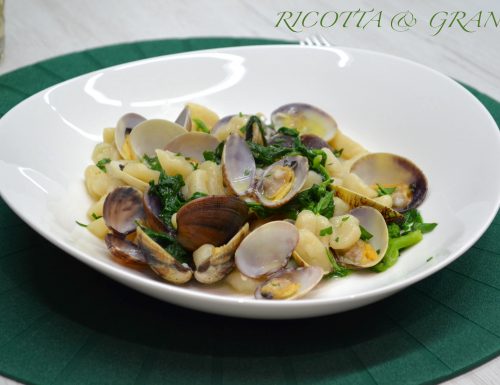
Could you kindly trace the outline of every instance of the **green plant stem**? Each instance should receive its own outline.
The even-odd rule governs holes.
[[[372,267],[372,270],[378,272],[382,272],[386,270],[392,266],[397,262],[399,256],[400,250],[414,245],[421,241],[423,237],[421,230],[417,230],[396,238],[389,239],[389,243],[388,248],[382,260],[376,265]]]

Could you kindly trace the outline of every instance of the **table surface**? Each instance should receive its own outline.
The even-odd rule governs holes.
[[[484,26],[488,12],[493,11],[496,17],[500,17],[500,3],[487,0],[440,0],[416,3],[409,0],[352,1],[346,2],[292,0],[284,1],[220,0],[95,0],[78,1],[50,0],[7,0],[5,12],[6,26],[6,45],[3,60],[0,64],[0,75],[20,67],[55,56],[84,49],[122,42],[179,37],[214,36],[257,37],[296,40],[320,34],[336,45],[369,49],[404,57],[434,68],[495,98],[500,101],[500,29],[490,22]],[[317,11],[321,15],[328,11],[355,11],[359,9],[368,12],[365,21],[356,26],[359,19],[348,20],[344,28],[340,22],[330,28],[315,26],[294,33],[282,23],[276,28],[280,12],[293,10],[295,18],[299,12]],[[481,385],[498,383],[500,376],[500,356],[482,366],[449,381],[444,384],[462,385],[469,384]],[[392,15],[410,10],[417,20],[416,25],[405,32],[398,32],[390,28]],[[475,32],[465,32],[456,21],[450,26],[454,11],[465,11],[464,22],[483,10],[481,27],[477,28],[477,21],[464,27]],[[441,11],[448,13],[446,26],[436,35],[429,23],[431,16]],[[380,27],[374,21],[364,27],[364,23],[378,12],[382,12]],[[0,376],[0,385],[18,384]],[[435,17],[435,24],[442,19]],[[305,22],[313,22],[312,18]]]

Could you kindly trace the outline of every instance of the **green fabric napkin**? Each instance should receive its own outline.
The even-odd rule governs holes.
[[[345,313],[321,318],[289,321],[263,321],[226,318],[188,310],[155,300],[125,287],[92,270],[49,243],[23,223],[4,203],[0,203],[0,373],[23,382],[35,384],[190,384],[410,384],[435,383],[462,373],[498,355],[500,348],[500,302],[499,215],[479,241],[457,261],[433,276],[381,302]],[[20,69],[0,77],[0,116],[28,96],[61,81],[96,69],[142,58],[191,50],[240,45],[284,43],[270,40],[216,38],[154,41],[117,45],[70,54]],[[498,123],[500,119],[500,103],[470,88],[472,93],[487,107]]]

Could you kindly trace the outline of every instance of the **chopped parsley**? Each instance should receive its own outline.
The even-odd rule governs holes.
[[[333,150],[333,153],[336,158],[340,158],[341,157],[344,150],[342,147],[341,149],[337,150]]]
[[[84,224],[78,221],[75,221],[77,225],[82,226],[80,227],[85,227],[85,228],[89,225],[85,224]]]
[[[193,122],[195,123],[197,131],[201,131],[201,132],[209,134],[210,132],[210,130],[202,120],[198,118],[193,118]]]
[[[359,227],[361,231],[361,234],[360,239],[364,241],[366,241],[372,238],[374,236],[371,233],[367,231],[364,227],[360,225]]]
[[[330,226],[325,228],[321,230],[320,231],[320,236],[322,236],[331,235],[333,230],[332,227],[333,226]]]
[[[201,192],[196,192],[187,200],[190,201],[191,201],[199,198],[208,196],[208,194]]]
[[[157,156],[151,157],[145,154],[142,159],[143,163],[151,169],[157,171],[162,171],[162,168]]]
[[[431,261],[434,257],[432,256],[430,257],[425,261],[427,262]]]
[[[91,217],[95,220],[102,218],[102,216],[97,216],[94,212],[93,214],[92,212]]]
[[[182,188],[185,184],[181,175],[169,176],[161,171],[158,183],[150,182],[150,192],[157,195],[160,198],[162,210],[159,216],[167,227],[168,228],[173,230],[171,219],[172,215],[178,211],[186,202],[183,197],[181,191]]]
[[[141,226],[142,230],[151,238],[168,252],[174,258],[181,263],[189,263],[191,259],[190,258],[188,252],[181,246],[177,240],[174,235],[168,233],[158,232],[144,226]]]
[[[214,151],[205,151],[203,152],[203,156],[206,161],[212,161],[216,163],[216,164],[220,164],[223,150],[225,142],[221,142],[215,149]]]
[[[343,222],[347,221],[349,218],[349,216],[345,216],[340,220]]]
[[[96,163],[96,165],[101,171],[106,172],[106,168],[105,165],[111,162],[111,159],[109,158],[104,158],[100,160]]]

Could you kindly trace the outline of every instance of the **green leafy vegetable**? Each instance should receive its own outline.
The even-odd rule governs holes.
[[[182,205],[186,203],[182,195],[181,190],[185,183],[181,175],[171,176],[167,175],[161,171],[158,183],[150,182],[150,191],[155,194],[160,198],[162,209],[160,217],[169,229],[174,229],[171,220],[172,215],[178,211]]]
[[[208,161],[212,161],[216,163],[216,164],[220,164],[223,150],[225,142],[221,142],[215,149],[214,151],[204,151],[203,154],[205,160]]]
[[[333,228],[332,230],[332,226],[331,226],[320,230],[320,236],[324,236],[332,234]]]
[[[142,159],[143,163],[151,169],[157,171],[162,171],[162,168],[157,156],[153,157],[149,157],[146,153]]]
[[[187,200],[190,201],[191,201],[199,198],[208,196],[208,194],[201,192],[196,192]]]
[[[93,214],[92,212],[91,217],[95,220],[102,218],[102,216],[99,216],[94,213]]]
[[[253,139],[254,129],[254,125],[256,125],[260,133],[264,146],[267,144],[266,141],[264,127],[262,121],[259,117],[255,115],[251,115],[248,119],[248,120],[245,126],[241,128],[241,131],[245,133],[245,140],[250,141],[254,140]]]
[[[105,165],[111,162],[111,159],[109,158],[104,158],[100,160],[96,163],[96,165],[101,171],[106,172],[106,170]]]
[[[391,195],[396,189],[396,187],[391,188],[389,187],[384,188],[379,184],[377,184],[377,190],[378,196],[389,195]]]
[[[344,277],[350,274],[351,270],[339,265],[332,254],[328,248],[325,248],[326,253],[329,260],[333,268],[332,272],[331,272],[323,277],[325,278],[340,277]]]
[[[333,153],[335,157],[339,158],[341,157],[344,150],[342,147],[341,149],[337,150],[333,150]]]
[[[292,128],[282,127],[278,129],[278,132],[283,134],[286,135],[294,137],[298,137],[299,135],[299,134],[298,130]]]
[[[415,230],[419,230],[423,233],[427,233],[432,231],[437,225],[437,223],[415,223],[415,225],[413,226]]]
[[[368,232],[364,227],[360,225],[361,234],[360,239],[364,241],[366,241],[372,238],[374,236],[369,232]]]
[[[78,221],[75,221],[77,225],[81,226],[82,227],[86,227],[89,225],[85,224],[84,224]]]
[[[425,261],[427,262],[431,261],[434,257],[432,256],[430,257]]]
[[[395,223],[391,223],[387,225],[388,229],[389,237],[392,238],[396,238],[400,236],[400,232],[401,230],[399,226]]]
[[[198,118],[194,118],[193,121],[195,123],[197,131],[201,131],[201,132],[209,134],[210,132],[210,130],[202,120]]]
[[[328,180],[318,185],[318,184],[313,185],[312,187],[299,193],[292,201],[290,205],[295,207],[299,212],[305,209],[313,211],[314,213],[322,215],[328,218],[332,218],[334,211],[334,207],[333,192],[326,190],[332,181]]]

